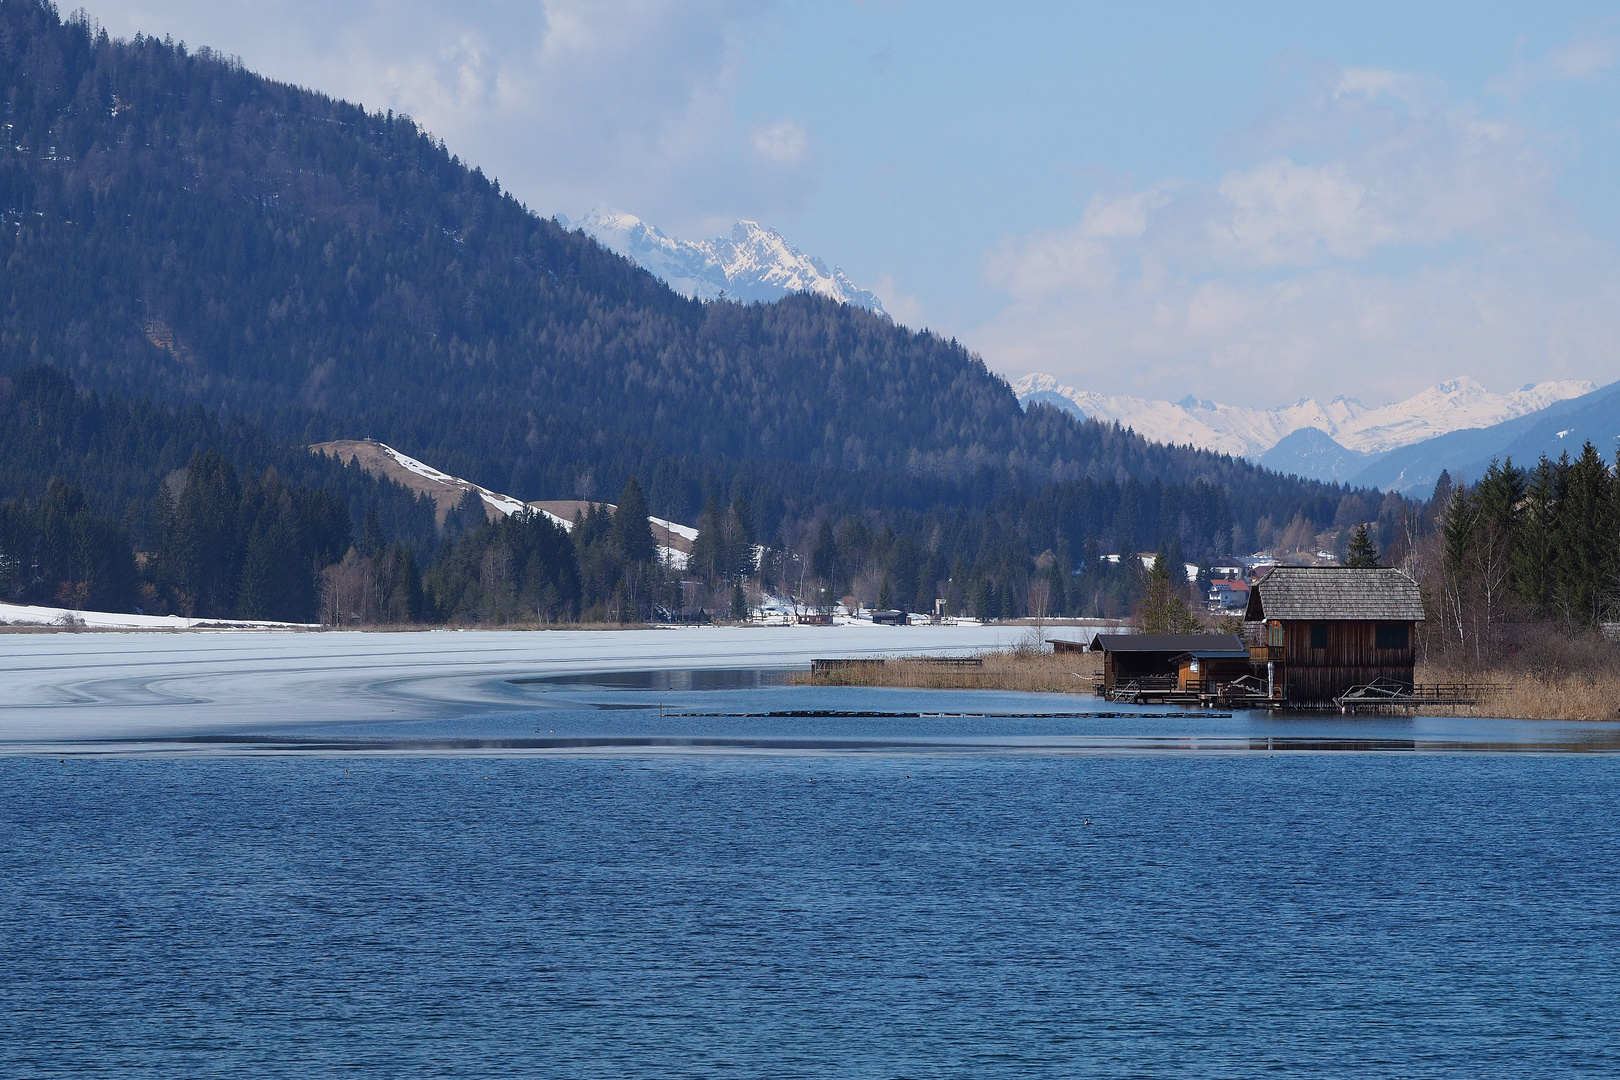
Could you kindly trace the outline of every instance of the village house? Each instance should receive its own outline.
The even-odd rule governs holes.
[[[1240,578],[1216,578],[1211,580],[1207,599],[1212,608],[1223,611],[1246,611],[1251,585]]]
[[[1411,689],[1414,683],[1414,628],[1425,617],[1419,586],[1399,570],[1386,568],[1308,567],[1277,566],[1254,584],[1245,614],[1251,659],[1268,677],[1288,706],[1325,707],[1353,688],[1379,682]]]

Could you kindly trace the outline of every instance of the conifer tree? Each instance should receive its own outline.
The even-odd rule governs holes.
[[[631,563],[646,563],[654,560],[657,550],[648,519],[648,507],[639,481],[633,475],[625,484],[612,518],[612,536],[617,549],[625,560]]]
[[[1567,478],[1567,460],[1562,468],[1543,455],[1534,469],[1529,471],[1517,545],[1513,553],[1511,581],[1514,596],[1531,616],[1543,616],[1552,609],[1553,589],[1558,560],[1557,531],[1559,508]]]
[[[1347,550],[1346,566],[1358,568],[1370,568],[1379,566],[1379,552],[1369,536],[1366,523],[1360,523],[1350,538]]]
[[[697,524],[698,533],[687,566],[688,573],[703,581],[711,587],[723,577],[722,568],[724,563],[725,519],[718,497],[711,495],[706,502]]]
[[[1195,632],[1198,628],[1198,620],[1189,610],[1179,594],[1174,577],[1183,570],[1179,565],[1172,568],[1169,553],[1161,549],[1148,573],[1146,587],[1138,622],[1140,631],[1147,634],[1179,634]]]
[[[1601,618],[1612,597],[1612,586],[1608,578],[1614,564],[1617,524],[1613,489],[1615,482],[1606,464],[1590,442],[1585,444],[1579,458],[1568,464],[1564,502],[1557,517],[1559,563],[1554,587],[1557,608],[1564,617],[1574,623],[1592,623]]]

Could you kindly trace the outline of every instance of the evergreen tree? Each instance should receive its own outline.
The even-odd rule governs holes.
[[[835,583],[839,576],[839,561],[838,548],[831,522],[824,520],[819,525],[816,542],[811,555],[811,572],[812,576],[831,585]]]
[[[1001,615],[998,593],[992,581],[986,577],[980,577],[975,584],[973,592],[973,613],[975,618],[987,622],[997,620]]]
[[[1567,465],[1567,484],[1557,520],[1557,544],[1559,560],[1554,589],[1556,605],[1565,618],[1576,624],[1597,622],[1603,616],[1612,597],[1612,572],[1620,524],[1616,519],[1613,475],[1591,443],[1585,444],[1580,457]]]
[[[1517,544],[1514,551],[1511,581],[1515,597],[1532,616],[1543,616],[1552,610],[1554,601],[1554,585],[1558,561],[1558,517],[1567,480],[1567,457],[1562,465],[1556,464],[1543,455],[1534,469],[1528,473],[1525,502]]]
[[[1069,613],[1069,584],[1071,577],[1064,561],[1060,558],[1054,561],[1045,574],[1048,593],[1047,602],[1047,615],[1054,617],[1063,617]]]
[[[698,534],[687,564],[687,572],[712,588],[727,577],[725,571],[727,563],[726,541],[727,527],[726,516],[717,497],[712,495],[707,500],[697,526]]]
[[[176,604],[182,613],[199,616],[228,618],[233,616],[245,537],[239,521],[240,485],[235,471],[217,451],[211,449],[195,455],[187,467],[185,483],[176,502],[170,533],[160,554],[165,572],[175,591]]]
[[[1180,594],[1175,577],[1183,573],[1179,565],[1172,567],[1168,551],[1160,550],[1148,572],[1144,597],[1137,622],[1140,632],[1147,634],[1180,634],[1196,632],[1199,627],[1198,620],[1188,609]]]
[[[612,537],[615,546],[628,563],[650,563],[656,558],[657,546],[651,531],[647,504],[640,482],[632,476],[625,484],[612,517]]]
[[[1379,552],[1369,536],[1366,524],[1361,522],[1356,528],[1349,541],[1347,552],[1346,565],[1350,567],[1363,568],[1379,567]]]

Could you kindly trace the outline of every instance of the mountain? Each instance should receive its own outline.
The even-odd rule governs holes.
[[[1487,427],[1593,391],[1594,383],[1572,380],[1529,385],[1505,394],[1494,394],[1472,378],[1460,377],[1427,389],[1403,401],[1372,409],[1342,395],[1324,404],[1308,398],[1288,407],[1268,410],[1224,405],[1189,397],[1177,402],[1098,394],[1061,385],[1050,375],[1031,373],[1012,385],[1022,402],[1041,401],[1080,416],[1119,423],[1153,441],[1173,445],[1188,445],[1257,460],[1286,436],[1304,428],[1314,428],[1330,436],[1341,448],[1364,454],[1378,454],[1456,430]],[[1330,475],[1302,474],[1330,480]]]
[[[1279,473],[1335,482],[1347,482],[1380,455],[1361,453],[1342,446],[1326,433],[1315,427],[1303,427],[1286,435],[1274,446],[1261,455],[1258,464]]]
[[[793,247],[778,233],[750,221],[738,221],[729,236],[701,241],[673,239],[635,216],[600,206],[575,223],[559,216],[559,222],[576,228],[645,269],[684,296],[707,301],[729,296],[732,300],[771,302],[795,293],[808,292],[884,315],[883,305],[876,295],[853,284],[839,267],[828,268],[824,262]]]
[[[933,570],[906,597],[941,596],[942,578],[965,575],[1004,611],[1022,608],[1037,555],[1181,547],[1189,558],[1331,528],[1350,493],[1341,487],[1297,481],[1222,454],[1153,444],[1124,430],[1017,400],[1010,386],[959,344],[817,293],[796,292],[772,303],[691,300],[584,234],[533,213],[410,121],[259,77],[233,61],[151,37],[118,42],[38,0],[0,0],[0,92],[8,128],[0,158],[0,375],[43,364],[71,374],[80,387],[177,409],[202,407],[225,428],[246,423],[283,448],[370,438],[449,475],[523,501],[609,499],[638,480],[650,513],[672,521],[698,521],[711,501],[792,564],[827,567],[831,596],[883,566],[899,579]],[[585,568],[576,611],[611,606],[616,581]],[[150,475],[131,485],[150,501]]]
[[[1606,458],[1614,458],[1620,433],[1620,381],[1576,398],[1556,402],[1539,411],[1482,429],[1457,431],[1390,452],[1365,466],[1350,478],[1351,483],[1427,496],[1443,471],[1449,471],[1454,479],[1479,480],[1493,460],[1511,460],[1524,467],[1534,463],[1544,454],[1554,460],[1567,450],[1573,458],[1579,455],[1583,444],[1590,441]]]

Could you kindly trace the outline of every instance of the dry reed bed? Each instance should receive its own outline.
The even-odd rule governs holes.
[[[982,667],[961,667],[932,663],[927,658],[888,657],[882,665],[855,665],[818,674],[798,672],[789,681],[799,685],[896,687],[919,689],[974,689],[1037,692],[1091,693],[1092,675],[1101,671],[1101,657],[1095,654],[1041,654],[1023,650],[977,653]],[[1449,715],[1558,720],[1620,720],[1620,670],[1601,669],[1547,674],[1493,674],[1500,687],[1475,707],[1434,711]],[[1417,670],[1418,683],[1479,683],[1484,681],[1475,673],[1426,664]]]
[[[966,689],[1041,692],[1092,692],[1092,674],[1101,671],[1100,656],[1093,654],[1045,654],[1022,650],[979,652],[980,667],[966,667],[930,662],[930,658],[910,657],[887,657],[882,665],[858,664],[817,674],[808,672],[796,673],[789,681],[797,685],[897,687],[919,689]]]
[[[1449,715],[1579,721],[1620,720],[1620,670],[1590,670],[1584,671],[1545,673],[1507,672],[1486,675],[1498,688],[1485,696],[1477,707],[1434,711]],[[1420,683],[1478,683],[1484,681],[1478,673],[1419,666],[1416,681]]]

